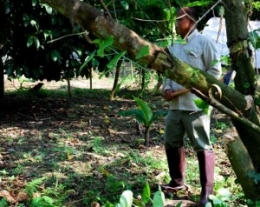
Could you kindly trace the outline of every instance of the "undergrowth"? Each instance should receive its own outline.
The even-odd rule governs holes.
[[[137,132],[135,119],[131,117],[126,118],[117,115],[118,111],[137,107],[132,97],[140,95],[140,90],[132,91],[125,89],[118,92],[119,99],[109,100],[109,90],[96,90],[78,89],[72,90],[72,98],[68,98],[66,90],[62,92],[53,90],[41,89],[38,94],[31,95],[24,90],[14,93],[6,94],[6,104],[1,112],[0,144],[2,156],[1,160],[5,164],[0,171],[1,184],[0,197],[0,207],[10,206],[29,207],[76,207],[91,206],[113,207],[117,205],[123,192],[127,190],[132,192],[135,199],[140,199],[145,185],[149,184],[151,199],[145,206],[153,206],[152,197],[158,190],[159,184],[169,182],[169,176],[167,170],[167,164],[163,146],[164,117],[156,121],[151,127],[149,147],[143,146],[144,137]],[[214,195],[229,206],[243,206],[248,204],[232,170],[226,156],[221,142],[218,138],[227,127],[227,123],[222,120],[213,121],[214,145],[217,156]],[[189,192],[183,192],[178,195],[180,199],[197,201],[200,193],[200,189],[197,160],[194,152],[187,142],[187,162],[186,183],[191,186]],[[143,93],[141,98],[151,105],[152,110],[167,108],[160,96],[152,96],[149,92]],[[175,198],[167,196],[166,200]]]

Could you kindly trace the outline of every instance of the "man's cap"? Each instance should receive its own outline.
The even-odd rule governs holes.
[[[192,20],[192,21],[196,22],[197,17],[195,16],[198,15],[193,13],[197,12],[191,8],[185,7],[180,9],[184,14],[180,16],[176,17],[176,20],[180,19],[186,16]]]

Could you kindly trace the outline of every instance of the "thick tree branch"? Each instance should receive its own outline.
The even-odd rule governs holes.
[[[120,51],[127,51],[127,55],[133,60],[137,61],[140,64],[145,67],[149,67],[157,71],[174,80],[188,89],[194,88],[207,96],[208,96],[208,90],[212,84],[217,84],[221,88],[223,96],[221,100],[219,100],[222,104],[233,110],[238,110],[242,115],[246,108],[246,101],[243,95],[220,82],[207,73],[198,69],[195,69],[176,58],[171,56],[164,52],[164,49],[143,39],[133,31],[115,21],[115,20],[109,18],[107,19],[100,11],[88,4],[77,0],[42,0],[42,3],[46,3],[61,13],[69,18],[73,18],[74,22],[80,25],[99,38],[104,39],[108,38],[110,36],[114,36],[114,48]],[[149,54],[137,60],[135,60],[135,55],[145,46],[149,48]],[[230,100],[236,100],[236,105],[229,101]]]

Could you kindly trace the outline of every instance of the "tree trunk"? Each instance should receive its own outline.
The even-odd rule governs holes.
[[[145,69],[141,68],[141,91],[143,92],[144,91],[146,86],[145,81],[146,72]]]
[[[3,62],[4,61],[0,60],[0,99],[1,101],[4,97],[4,67]],[[1,58],[3,56],[2,54],[3,52],[0,44],[0,54]]]
[[[251,8],[248,1],[248,5],[245,5],[245,2],[241,0],[232,1],[228,0],[225,0],[225,13],[226,23],[227,37],[228,41],[227,43],[230,49],[230,55],[232,63],[232,69],[236,71],[237,74],[234,80],[235,84],[235,89],[241,93],[245,95],[249,95],[254,96],[255,92],[255,74],[251,59],[252,57],[249,44],[249,34],[247,28],[248,20],[248,16],[250,12],[249,8]],[[259,134],[252,130],[248,127],[246,127],[237,120],[232,120],[233,124],[236,128],[240,138],[245,146],[247,151],[251,158],[254,168],[258,174],[260,171],[260,158],[258,153],[260,149],[260,140]],[[255,105],[248,110],[243,111],[244,116],[250,120],[250,121],[259,125],[259,121],[257,115],[255,111]],[[250,185],[251,187],[244,189],[245,193],[249,198],[254,199],[258,198],[258,200],[260,196],[259,185],[257,190],[253,190],[253,186]],[[235,147],[235,148],[230,147],[229,151],[233,150],[232,154],[238,154],[235,152],[239,152],[239,148]],[[242,186],[243,177],[241,175],[237,175],[240,182]],[[249,159],[245,158],[248,162],[249,162]],[[233,166],[235,169],[235,162]],[[256,137],[259,137],[257,140]],[[241,151],[242,154],[242,148]]]
[[[4,97],[4,70],[3,72],[4,69],[2,60],[0,60],[0,99],[1,101]]]
[[[71,84],[69,76],[67,79],[68,93],[69,97],[71,98],[72,97],[71,90]]]
[[[257,186],[252,178],[252,175],[256,173],[251,159],[248,152],[237,133],[235,132],[230,131],[223,136],[223,142],[225,143],[226,151],[228,157],[233,169],[244,192],[246,197],[249,198],[256,200],[259,200],[260,196],[260,194],[255,192],[259,192],[259,186]]]
[[[92,76],[93,72],[92,74],[93,68],[91,67],[87,69],[89,70],[89,72],[90,86],[91,91],[93,89]]]
[[[112,99],[115,98],[116,92],[116,90],[118,83],[120,73],[121,67],[123,61],[124,60],[120,59],[117,64],[116,69],[114,80],[113,87],[111,93],[111,97]]]
[[[246,24],[246,18],[247,12],[243,6],[247,4],[241,0],[225,0],[227,30],[228,38],[228,44],[230,47],[233,64],[233,69],[237,70],[237,76],[235,79],[236,91],[216,79],[205,71],[195,69],[176,58],[166,53],[162,48],[143,39],[134,32],[120,24],[116,21],[108,17],[106,17],[99,11],[90,5],[78,0],[42,0],[43,3],[46,3],[61,13],[69,18],[74,22],[80,24],[84,29],[89,31],[99,38],[105,39],[112,35],[114,39],[113,47],[120,51],[126,51],[127,56],[134,60],[137,53],[145,46],[149,48],[149,54],[137,60],[137,62],[144,67],[153,69],[167,77],[177,82],[205,100],[209,100],[209,91],[213,85],[217,85],[218,91],[213,94],[216,99],[227,108],[233,110],[242,117],[248,118],[259,127],[259,123],[254,106],[247,109],[247,101],[243,95],[254,94],[252,66],[250,60],[250,55],[248,51],[247,42],[248,34]],[[259,174],[260,171],[260,131],[250,127],[236,118],[233,122],[252,160],[253,166]],[[250,195],[250,199],[257,200],[260,194],[259,184],[257,190],[253,193],[245,192],[246,195]],[[235,154],[237,148],[231,148],[235,152],[230,154]],[[223,110],[220,106],[218,109]],[[239,32],[236,31],[240,28]]]
[[[154,95],[158,92],[159,92],[160,87],[163,85],[163,78],[161,74],[158,74],[158,78],[157,83],[154,88],[152,92],[153,95],[154,93]]]

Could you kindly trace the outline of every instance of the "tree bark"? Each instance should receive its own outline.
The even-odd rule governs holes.
[[[231,0],[225,0],[225,14],[227,33],[228,44],[230,51],[230,55],[232,63],[232,69],[236,71],[236,76],[234,80],[235,84],[235,89],[241,93],[241,94],[254,96],[255,92],[255,72],[253,67],[251,57],[252,59],[251,51],[249,43],[249,34],[247,29],[248,21],[248,16],[250,12],[250,3],[246,4],[241,0],[229,1]],[[251,158],[254,166],[257,172],[260,173],[260,158],[258,153],[260,149],[260,140],[255,138],[260,135],[248,127],[246,127],[238,121],[233,119],[232,121],[234,126],[236,127],[237,131]],[[255,111],[255,107],[254,105],[248,110],[243,112],[243,116],[249,119],[250,121],[259,125],[259,122],[257,114]]]
[[[111,93],[111,99],[114,99],[116,95],[116,91],[117,87],[120,74],[121,68],[121,66],[123,62],[122,60],[119,60],[116,66],[116,70],[114,80],[113,87]]]
[[[259,188],[254,181],[254,179],[252,179],[252,175],[256,173],[250,156],[248,152],[237,133],[235,132],[230,131],[223,136],[223,140],[225,144],[226,152],[233,169],[244,192],[246,197],[249,198],[253,198],[253,200],[258,200],[260,199]]]
[[[259,122],[254,107],[247,108],[247,102],[244,95],[254,94],[252,67],[250,60],[249,48],[245,46],[248,35],[246,24],[246,10],[242,7],[246,3],[241,0],[225,0],[226,15],[225,13],[227,24],[228,44],[231,50],[231,57],[234,65],[233,68],[239,73],[234,81],[238,90],[234,90],[216,79],[205,71],[193,68],[175,57],[168,54],[160,47],[145,40],[129,29],[110,18],[105,16],[99,11],[90,5],[78,0],[42,0],[42,2],[47,4],[69,18],[74,22],[81,25],[83,29],[87,30],[97,37],[103,39],[113,36],[114,40],[113,47],[120,51],[126,51],[127,56],[134,60],[144,67],[153,69],[167,77],[177,82],[201,97],[205,100],[209,99],[209,91],[213,85],[217,85],[219,90],[213,94],[217,100],[226,107],[234,111],[241,116],[248,118],[254,123],[259,126]],[[233,123],[237,130],[252,160],[253,166],[258,174],[260,171],[260,132],[246,125],[237,119],[233,119]],[[135,60],[135,55],[145,46],[149,48],[149,53],[140,59]],[[253,197],[249,199],[256,200],[260,194],[259,185],[256,191],[253,195],[247,192],[244,193]],[[230,147],[234,155],[238,148]],[[236,31],[239,27],[241,30],[241,35]],[[250,68],[244,71],[240,67]],[[233,33],[235,36],[230,37]]]
[[[4,61],[0,60],[0,99],[1,101],[4,97],[4,69],[3,62]],[[2,49],[0,44],[0,52],[2,58]]]
[[[93,83],[92,78],[93,80],[92,76],[93,72],[93,68],[91,66],[89,69],[88,67],[89,73],[90,87],[91,91],[93,88]]]
[[[146,86],[145,83],[146,73],[145,69],[141,68],[140,71],[141,69],[141,91],[143,92],[144,91]]]

